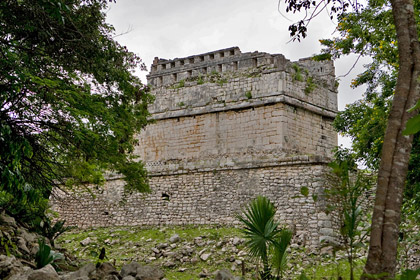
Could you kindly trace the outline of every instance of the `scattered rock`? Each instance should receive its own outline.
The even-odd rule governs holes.
[[[91,244],[92,240],[90,237],[85,238],[84,240],[80,241],[80,243],[82,246],[86,246],[90,244]]]
[[[215,273],[215,277],[214,280],[232,280],[236,279],[230,272],[230,271],[226,269],[221,269],[223,270],[220,270]]]
[[[101,263],[94,273],[94,277],[91,278],[100,280],[104,279],[111,280],[116,279],[118,280],[119,273],[116,270],[113,265],[108,262],[104,262],[106,263]]]
[[[30,250],[27,248],[25,239],[22,237],[18,237],[17,240],[17,246],[19,250],[23,251],[23,253],[30,254]]]
[[[8,226],[13,228],[17,228],[17,226],[16,222],[14,218],[7,215],[6,215],[4,211],[0,214],[0,223]]]
[[[136,279],[143,280],[159,280],[163,278],[164,278],[164,272],[159,268],[155,266],[142,266],[138,268],[137,271]]]
[[[202,237],[196,237],[194,240],[195,245],[199,246],[200,247],[204,246],[205,244],[205,243],[202,239]]]
[[[232,243],[235,247],[236,246],[240,244],[244,241],[243,240],[237,237],[234,237],[232,241]]]
[[[186,268],[179,268],[178,271],[180,272],[184,272],[188,269]]]
[[[241,250],[242,251],[239,251],[237,255],[240,257],[248,255],[249,254],[245,251]]]
[[[208,276],[208,272],[204,267],[203,270],[199,273],[199,277],[202,278],[207,278]]]
[[[124,278],[128,276],[132,276],[136,279],[145,280],[157,280],[161,279],[165,276],[164,275],[163,271],[159,268],[154,266],[143,266],[136,262],[132,262],[132,263],[125,265],[122,267],[120,275]]]
[[[120,274],[122,277],[129,276],[135,276],[137,273],[137,269],[142,266],[140,264],[136,262],[132,262],[132,263],[124,265],[121,270]]]
[[[171,236],[169,240],[170,243],[176,243],[180,241],[180,236],[177,234],[175,234]]]
[[[8,256],[4,255],[0,255],[0,277],[5,277],[8,275],[19,274],[21,271],[22,267],[22,263],[13,256],[14,255]]]
[[[176,266],[176,263],[172,261],[169,260],[167,261],[163,264],[164,267],[171,268]]]
[[[200,254],[200,259],[204,261],[207,261],[209,258],[211,254],[209,253],[205,253],[201,255]]]
[[[67,279],[69,280],[73,280],[84,277],[89,278],[89,277],[96,269],[95,264],[91,263],[89,263],[85,265],[78,270],[72,273],[71,273]]]
[[[59,280],[59,277],[57,273],[51,264],[48,265],[40,269],[32,271],[29,275],[27,279],[30,280]]]
[[[157,245],[157,248],[160,249],[164,249],[168,247],[168,244],[166,243],[161,243]]]

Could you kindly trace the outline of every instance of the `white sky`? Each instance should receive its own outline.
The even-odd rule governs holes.
[[[244,52],[257,51],[271,53],[281,53],[291,60],[311,56],[320,52],[321,46],[318,40],[332,37],[335,29],[334,22],[330,21],[326,13],[320,14],[309,26],[308,37],[301,42],[290,42],[288,27],[292,22],[281,15],[277,10],[278,0],[214,0],[210,1],[192,0],[119,0],[116,4],[112,3],[107,13],[107,21],[115,27],[116,33],[121,35],[115,38],[133,52],[139,55],[149,68],[154,57],[169,59],[184,57],[230,47],[237,46]],[[341,78],[338,97],[339,109],[342,110],[346,104],[361,98],[363,89],[352,90],[349,86],[351,81],[357,74],[362,72],[363,64],[360,60],[358,64],[348,77]],[[337,77],[346,74],[356,61],[356,57],[348,57],[335,62]],[[285,14],[284,1],[280,11],[290,19],[296,21],[300,15]],[[349,147],[349,140],[339,137],[339,143]],[[138,73],[145,83],[146,72]]]

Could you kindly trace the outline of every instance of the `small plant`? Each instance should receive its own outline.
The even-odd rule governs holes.
[[[372,177],[362,173],[362,171],[357,170],[357,166],[351,154],[344,150],[338,150],[336,153],[336,160],[328,164],[332,169],[332,173],[327,180],[328,184],[325,191],[326,198],[329,203],[327,206],[327,212],[332,212],[337,216],[340,223],[340,232],[343,248],[347,254],[347,258],[350,268],[350,280],[354,280],[354,273],[356,254],[359,249],[364,246],[364,242],[369,232],[369,227],[367,226],[368,214],[368,210],[366,206],[368,197],[367,194],[373,184]]]
[[[418,275],[420,275],[420,268],[419,268],[415,270],[409,270],[411,269],[404,270],[402,274],[401,275],[400,280],[416,280]]]
[[[221,78],[216,81],[216,83],[220,86],[224,86],[222,85],[226,83],[229,81],[225,78]]]
[[[54,262],[56,260],[62,259],[64,258],[62,254],[51,250],[51,247],[46,244],[44,239],[40,239],[38,242],[39,246],[38,252],[36,253],[35,258],[35,262],[38,269],[43,267],[49,264]]]
[[[288,229],[279,229],[279,223],[275,221],[274,217],[276,210],[275,206],[266,198],[262,196],[255,198],[244,211],[243,215],[239,215],[237,218],[243,225],[241,231],[246,239],[245,243],[251,256],[257,259],[260,259],[263,265],[263,270],[260,274],[262,280],[281,279],[287,261],[286,256],[286,250],[291,241],[292,234]],[[272,275],[272,268],[277,269],[277,276]],[[272,264],[270,266],[270,260]]]
[[[211,73],[211,75],[218,76],[219,76],[219,74],[216,70],[212,70]]]
[[[247,99],[251,99],[252,98],[252,94],[251,91],[247,91],[245,94],[245,97],[247,97]]]
[[[64,226],[65,222],[65,220],[60,220],[53,224],[53,223],[50,218],[46,217],[40,222],[39,226],[38,233],[46,237],[50,240],[52,246],[54,246],[54,242],[57,237],[66,232],[74,228],[74,226]]]
[[[0,230],[0,243],[1,247],[3,247],[5,252],[7,256],[10,256],[11,254],[11,248],[14,252],[17,249],[15,244],[11,241],[7,235],[2,235],[2,233]]]
[[[312,76],[308,76],[307,80],[306,81],[306,86],[304,90],[305,94],[309,94],[310,93],[316,88],[316,84],[313,82],[313,78]]]
[[[292,66],[295,72],[293,75],[293,79],[294,81],[298,81],[302,82],[303,80],[302,71],[298,64],[294,63]]]
[[[181,102],[177,103],[177,106],[180,107],[184,107],[185,105],[185,103],[184,102]]]
[[[198,77],[197,84],[199,85],[204,84],[204,81],[202,76],[200,74]]]
[[[183,88],[185,85],[185,80],[180,80],[179,82],[175,87],[176,89]]]

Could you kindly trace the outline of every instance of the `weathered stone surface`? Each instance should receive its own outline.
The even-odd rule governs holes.
[[[230,272],[230,271],[226,269],[221,269],[223,270],[220,270],[215,273],[215,277],[214,280],[232,280],[236,279]]]
[[[169,240],[170,243],[176,243],[180,241],[180,238],[178,234],[175,234],[171,236]]]
[[[204,261],[207,261],[211,255],[210,253],[205,253],[200,255],[200,259]]]
[[[89,263],[85,265],[78,270],[68,275],[69,276],[65,279],[68,280],[75,280],[79,278],[85,277],[89,278],[89,277],[96,269],[96,268],[95,264],[91,263]]]
[[[10,227],[16,228],[17,226],[15,219],[13,217],[6,215],[4,211],[0,213],[0,224],[2,224],[6,225]]]
[[[118,279],[119,274],[112,264],[105,262],[106,263],[101,263],[96,269],[93,274],[91,278],[92,280],[96,280],[109,279],[109,280]]]
[[[131,276],[135,276],[137,273],[137,269],[142,266],[140,264],[136,262],[132,262],[132,263],[124,265],[121,270],[120,274],[122,277]]]
[[[28,279],[29,280],[59,280],[59,277],[57,273],[50,263],[49,265],[37,270],[35,270],[29,274]]]
[[[135,279],[146,280],[155,280],[162,279],[164,276],[164,272],[159,268],[155,266],[144,266],[136,262],[132,262],[132,263],[124,265],[121,270],[120,275],[124,278],[130,276],[135,277]]]
[[[159,268],[155,266],[141,266],[137,268],[137,270],[136,279],[143,280],[159,280],[163,278],[164,276],[164,272]]]
[[[90,244],[92,241],[93,240],[89,237],[85,238],[84,240],[80,241],[80,243],[82,246],[86,246]]]

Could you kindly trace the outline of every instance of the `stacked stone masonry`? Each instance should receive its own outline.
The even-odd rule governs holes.
[[[147,81],[156,99],[149,109],[155,122],[147,126],[138,136],[139,143],[134,152],[144,161],[149,172],[151,193],[124,195],[123,189],[124,183],[118,176],[110,177],[103,188],[91,188],[97,194],[95,200],[88,194],[72,195],[58,192],[54,199],[54,207],[67,222],[81,227],[125,225],[236,224],[235,216],[245,204],[259,194],[267,196],[277,205],[279,221],[293,226],[300,241],[315,248],[321,240],[332,237],[332,223],[324,213],[320,202],[315,203],[311,196],[305,197],[299,194],[302,186],[308,187],[311,194],[319,194],[322,189],[322,177],[328,169],[327,164],[337,143],[337,137],[331,125],[337,111],[337,94],[333,62],[316,62],[306,58],[292,63],[282,55],[257,52],[243,53],[236,47],[208,53],[179,59],[168,60],[155,58]]]

